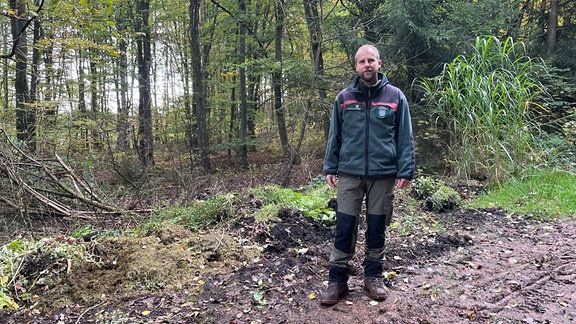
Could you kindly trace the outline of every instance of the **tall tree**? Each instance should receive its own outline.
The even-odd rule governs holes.
[[[136,0],[135,25],[137,50],[137,54],[139,95],[139,104],[138,108],[139,116],[139,130],[138,153],[140,161],[145,168],[154,164],[153,138],[152,123],[152,115],[150,75],[150,70],[152,58],[151,51],[151,37],[149,21],[150,11],[150,0]]]
[[[291,163],[291,159],[292,152],[288,138],[284,110],[282,102],[282,62],[283,58],[282,49],[282,37],[284,25],[284,19],[285,15],[284,10],[284,0],[278,0],[276,6],[275,13],[276,17],[275,36],[275,62],[272,76],[272,80],[274,91],[274,109],[276,116],[280,140],[284,153]]]
[[[548,17],[547,30],[546,53],[547,57],[551,56],[554,52],[556,47],[557,36],[558,20],[558,0],[549,0],[550,5]]]
[[[200,27],[200,0],[190,0],[190,5],[189,9],[190,15],[191,40],[192,62],[193,84],[193,109],[195,113],[197,123],[200,158],[203,169],[207,172],[211,172],[211,167],[209,151],[209,133],[207,128],[206,99],[205,94],[204,77],[201,52]]]
[[[311,87],[311,94],[313,94],[316,88],[318,89],[320,109],[322,116],[322,121],[325,141],[328,137],[330,122],[330,111],[331,105],[327,105],[327,109],[324,109],[324,103],[326,102],[327,96],[325,85],[322,83],[324,71],[324,61],[322,47],[323,43],[322,24],[322,16],[320,15],[321,1],[317,0],[304,0],[304,5],[306,20],[310,38],[311,54],[311,61],[313,62],[314,70],[313,81]]]
[[[239,73],[240,121],[240,137],[242,144],[240,150],[241,164],[242,168],[247,169],[248,167],[248,149],[247,145],[248,133],[248,108],[247,97],[246,74],[245,62],[246,60],[246,40],[247,28],[245,23],[246,9],[246,4],[245,0],[238,0],[239,18],[239,61],[238,59]]]
[[[114,78],[117,90],[117,124],[116,128],[117,132],[117,146],[122,151],[127,151],[128,147],[129,118],[128,89],[129,86],[128,81],[128,44],[126,32],[129,28],[129,24],[128,19],[131,9],[126,2],[120,2],[114,6],[116,14],[116,30],[120,36],[118,40],[118,50],[119,54],[116,60],[117,68],[117,78]]]
[[[22,18],[27,11],[26,0],[10,0],[10,7],[14,16],[11,23],[11,27],[14,45],[14,60],[16,61],[15,78],[16,117],[16,125],[17,137],[20,141],[27,142],[31,151],[35,151],[36,147],[36,121],[35,110],[28,105],[30,102],[30,97],[27,74],[28,64],[28,47],[26,27],[30,23]]]

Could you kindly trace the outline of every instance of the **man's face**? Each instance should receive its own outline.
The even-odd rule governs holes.
[[[378,72],[381,66],[381,61],[375,51],[368,48],[362,48],[356,53],[356,57],[355,69],[357,73],[360,78],[366,85],[370,86],[376,84],[378,80]]]

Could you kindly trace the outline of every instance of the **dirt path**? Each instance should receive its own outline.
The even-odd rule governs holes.
[[[576,319],[576,295],[575,220],[569,220],[553,223],[543,223],[525,220],[519,216],[508,217],[499,210],[487,211],[466,211],[451,215],[440,215],[451,224],[446,234],[427,237],[390,237],[388,245],[386,268],[397,273],[388,283],[391,293],[386,302],[374,303],[363,295],[360,260],[356,260],[356,274],[351,277],[350,284],[352,291],[349,296],[333,307],[321,307],[311,294],[318,293],[325,275],[327,248],[322,245],[322,254],[309,256],[306,262],[301,262],[291,268],[278,266],[290,257],[269,266],[279,271],[268,273],[268,277],[291,278],[290,282],[279,280],[284,285],[270,289],[266,307],[256,308],[248,298],[228,304],[226,299],[219,301],[226,306],[213,308],[204,315],[206,320],[221,318],[233,322],[236,317],[237,322],[333,323],[458,323],[470,321],[497,323],[563,323]]]
[[[386,270],[396,274],[386,282],[390,290],[390,297],[379,304],[370,300],[362,293],[361,257],[354,258],[354,271],[350,280],[351,293],[333,307],[320,307],[317,297],[326,278],[332,230],[306,220],[296,213],[286,213],[274,228],[262,228],[247,219],[240,220],[231,228],[233,240],[243,249],[260,248],[261,254],[251,259],[235,254],[210,254],[199,269],[186,268],[179,289],[135,292],[123,295],[120,288],[106,290],[107,299],[85,303],[80,300],[55,309],[30,305],[17,311],[0,315],[0,323],[460,323],[474,321],[486,323],[563,323],[576,320],[576,234],[576,220],[570,219],[549,223],[527,220],[520,216],[508,216],[500,210],[473,211],[469,210],[450,214],[434,215],[442,219],[444,231],[439,234],[432,233],[402,236],[392,234],[388,237]],[[119,283],[124,275],[118,268],[79,271],[78,281],[86,281],[90,273],[102,277],[110,275]],[[166,250],[159,250],[158,254],[152,256],[160,261],[160,266],[178,274],[178,267],[170,268],[168,258],[193,258],[185,255],[172,255]],[[165,236],[159,239],[168,248],[173,240]],[[214,271],[202,272],[205,267],[212,267]],[[118,243],[114,249],[122,249]],[[358,250],[363,248],[360,240]]]

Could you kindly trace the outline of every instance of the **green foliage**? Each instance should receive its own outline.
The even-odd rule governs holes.
[[[255,198],[259,199],[263,202],[263,206],[258,212],[255,217],[257,220],[262,221],[276,217],[281,210],[286,209],[292,209],[302,211],[305,216],[324,222],[331,223],[335,222],[335,212],[327,207],[327,203],[334,193],[326,184],[313,181],[314,184],[308,185],[303,193],[291,189],[278,186],[268,186],[261,188],[250,189],[249,191]]]
[[[92,254],[83,241],[74,238],[62,237],[55,237],[36,242],[16,240],[0,247],[0,309],[6,309],[11,310],[19,308],[18,302],[31,300],[34,289],[42,289],[58,282],[57,273],[68,271],[69,263],[74,262],[90,262],[96,264],[100,263],[98,257]]]
[[[415,179],[412,183],[412,196],[418,200],[423,201],[424,207],[431,211],[441,212],[453,209],[460,206],[461,199],[458,193],[441,181],[428,176],[422,176]]]
[[[415,198],[419,200],[423,200],[431,196],[439,189],[442,184],[441,181],[431,177],[425,176],[421,176],[414,179],[411,184],[412,194]]]
[[[139,228],[146,232],[153,231],[163,225],[170,224],[179,224],[184,226],[193,231],[197,231],[211,224],[217,223],[227,216],[231,214],[231,208],[235,200],[234,195],[216,195],[202,201],[194,201],[190,206],[174,206],[158,211],[151,217],[151,221]]]
[[[524,176],[512,179],[506,182],[501,186],[470,202],[466,206],[472,208],[477,208],[500,207],[510,212],[529,215],[544,220],[568,216],[576,217],[576,174],[556,169],[536,169],[529,172]]]
[[[425,201],[425,205],[429,210],[434,211],[441,212],[445,211],[452,210],[460,205],[461,199],[458,193],[453,189],[447,186],[442,186],[429,197]]]
[[[533,118],[541,113],[541,107],[534,104],[533,99],[543,90],[537,80],[538,74],[546,73],[545,65],[526,56],[522,44],[515,44],[510,38],[502,42],[494,37],[477,40],[471,53],[457,57],[452,63],[445,65],[441,74],[435,78],[422,80],[421,84],[425,90],[427,103],[433,108],[434,116],[441,128],[446,128],[449,144],[446,149],[446,163],[451,166],[455,174],[463,178],[478,177],[487,178],[491,181],[499,181],[514,175],[531,163],[532,152],[531,141],[533,135],[540,133],[540,128]]]

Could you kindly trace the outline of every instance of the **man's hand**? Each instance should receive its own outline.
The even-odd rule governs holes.
[[[333,188],[337,188],[337,176],[333,174],[327,174],[325,178],[328,185]]]
[[[411,181],[407,179],[398,179],[397,182],[397,187],[398,189],[402,189],[410,187]]]

